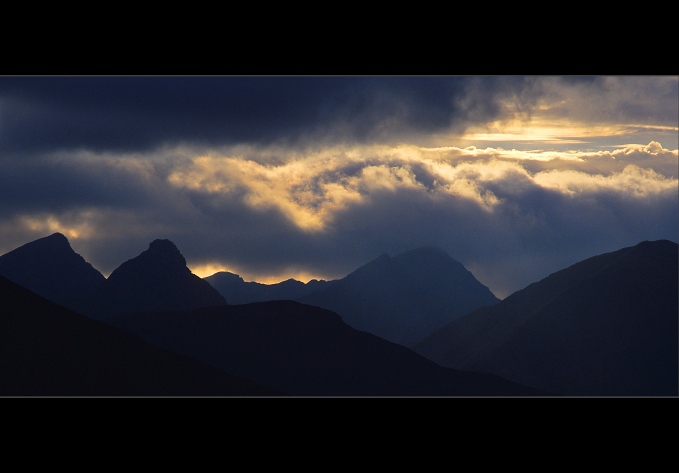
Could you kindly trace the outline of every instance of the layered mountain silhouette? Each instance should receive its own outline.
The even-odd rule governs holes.
[[[391,257],[384,253],[376,259],[362,266],[342,279],[336,280],[326,287],[298,299],[299,302],[328,309],[338,313],[346,323],[357,329],[369,332],[390,341],[404,345],[414,342],[455,319],[480,307],[496,304],[500,301],[461,264],[438,247],[422,247]]]
[[[678,244],[665,240],[647,242],[583,260],[499,301],[459,263],[442,250],[428,246],[392,257],[385,254],[339,280],[303,282],[288,280],[273,286],[244,282],[239,276],[224,272],[214,279],[232,288],[235,302],[229,301],[205,280],[191,273],[177,247],[168,240],[154,240],[144,252],[119,266],[107,279],[73,250],[65,236],[55,233],[0,256],[0,386],[0,395],[150,396],[193,395],[412,396],[520,396],[545,395],[606,396],[678,396]],[[243,303],[254,296],[275,299],[265,302]]]
[[[32,241],[5,254],[0,257],[0,274],[26,288],[52,301],[69,308],[76,308],[82,299],[105,281],[105,277],[81,256],[72,249],[67,238],[62,233],[55,233],[49,236]]]
[[[280,396],[285,394],[255,382],[232,375],[185,356],[155,346],[128,332],[81,315],[48,300],[0,275],[0,396]]]
[[[257,303],[172,312],[137,314],[112,318],[107,322],[132,332],[156,345],[197,359],[230,373],[259,382],[295,396],[538,396],[546,393],[489,374],[466,372],[442,367],[407,348],[366,332],[356,330],[343,322],[339,315],[328,310],[291,301],[269,301]]]
[[[410,346],[417,352],[444,366],[460,369],[493,373],[514,381],[562,395],[583,396],[678,396],[678,260],[677,243],[665,240],[649,241],[584,260],[514,293],[496,305],[479,309],[450,323]]]
[[[312,280],[306,283],[294,279],[290,279],[274,284],[265,284],[257,282],[247,282],[239,275],[229,272],[219,272],[204,278],[209,284],[219,291],[229,304],[245,304],[255,302],[261,302],[273,300],[295,300],[330,285],[334,281]]]
[[[157,239],[150,243],[149,248],[136,257],[129,260],[122,264],[111,273],[104,283],[94,289],[84,302],[81,309],[85,314],[98,319],[104,319],[117,315],[138,312],[147,312],[169,310],[186,310],[203,307],[224,305],[228,302],[208,283],[190,271],[183,256],[171,241],[164,239]]]

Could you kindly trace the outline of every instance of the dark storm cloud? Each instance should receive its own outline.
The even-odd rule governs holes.
[[[160,146],[185,142],[216,145],[240,142],[292,142],[317,136],[332,140],[381,140],[418,133],[445,130],[451,125],[463,130],[466,124],[488,120],[501,112],[498,101],[517,95],[534,80],[513,77],[321,77],[56,77],[0,77],[0,149],[6,153],[20,153],[83,149],[102,151],[149,150]]]
[[[676,76],[611,76],[579,77],[564,76],[543,78],[536,83],[540,98],[547,100],[552,112],[563,118],[580,119],[603,123],[611,123],[669,125],[676,129],[679,118],[679,81]]]
[[[18,160],[0,161],[0,217],[10,217],[18,213],[41,211],[46,212],[62,212],[79,208],[110,207],[139,207],[152,198],[152,186],[145,180],[150,174],[140,172],[139,166],[127,169],[112,165],[103,160],[71,159],[50,159],[42,158],[35,160]]]

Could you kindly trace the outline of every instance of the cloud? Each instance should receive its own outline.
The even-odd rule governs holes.
[[[653,135],[672,149],[676,149],[679,132],[679,78],[675,76],[650,77],[646,76],[560,77],[537,77],[528,87],[532,100],[501,101],[504,111],[486,122],[471,123],[463,135],[457,137],[467,143],[475,145],[486,142],[499,146],[521,143],[525,146],[549,146],[553,148],[568,149],[574,145],[611,146],[632,142],[638,143],[649,142]],[[445,144],[447,137],[443,136],[438,141],[439,145]]]
[[[105,274],[146,249],[154,238],[169,238],[177,244],[192,268],[227,268],[250,280],[295,277],[339,278],[384,252],[394,254],[424,245],[439,245],[466,266],[501,297],[578,260],[645,240],[677,237],[679,151],[658,138],[639,142],[638,137],[677,135],[677,78],[508,77],[124,78],[0,78],[0,254],[57,230],[68,236],[74,248]]]
[[[541,248],[552,253],[542,259],[574,262],[573,258],[584,257],[595,241],[623,244],[656,233],[671,239],[676,229],[677,174],[667,176],[645,165],[673,171],[677,168],[677,152],[666,150],[657,143],[607,153],[535,153],[486,149],[427,149],[411,146],[373,146],[329,149],[302,157],[295,153],[286,161],[283,150],[277,150],[278,164],[267,165],[237,156],[201,156],[169,175],[169,183],[203,198],[219,213],[236,205],[243,212],[276,217],[285,234],[278,241],[296,255],[297,269],[315,267],[317,272],[337,276],[339,265],[345,272],[385,251],[399,252],[418,245],[434,244],[459,250],[458,259],[471,265],[490,267],[505,254],[539,254]],[[487,278],[503,294],[541,275],[548,265],[541,265],[537,256],[532,266],[506,287],[486,269]],[[248,262],[233,255],[229,264],[247,267]],[[529,258],[510,263],[519,267],[528,265]],[[305,259],[303,247],[319,249],[319,254],[309,250]],[[285,266],[285,259],[267,256]],[[611,228],[622,229],[619,234],[610,235]],[[602,244],[601,251],[614,248]]]
[[[412,139],[424,134],[464,129],[468,124],[482,122],[505,112],[499,104],[520,95],[535,100],[527,90],[536,79],[515,77],[415,76],[399,76],[276,77],[270,76],[142,77],[0,77],[0,150],[7,154],[38,154],[58,149],[68,151],[83,149],[99,152],[149,151],[165,145],[176,146],[182,143],[216,146],[238,144],[305,143],[387,142]]]

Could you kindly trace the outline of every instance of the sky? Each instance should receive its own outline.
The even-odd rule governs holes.
[[[338,279],[384,253],[395,255],[420,246],[438,246],[463,265],[500,298],[586,258],[648,240],[679,239],[679,76],[409,76],[0,76],[0,255],[57,231],[66,235],[74,250],[105,275],[140,253],[155,239],[171,239],[186,258],[188,267],[201,278],[222,270],[237,273],[247,281],[273,283],[289,279]]]

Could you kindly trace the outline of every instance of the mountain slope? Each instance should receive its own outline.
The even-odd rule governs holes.
[[[196,308],[223,305],[228,303],[216,290],[205,281],[190,271],[183,256],[171,241],[157,239],[150,243],[149,248],[136,257],[125,262],[112,272],[105,282],[95,289],[85,302],[83,311],[88,315],[101,319],[126,313],[168,310],[186,310]]]
[[[347,324],[359,330],[367,331],[390,341],[405,345],[423,337],[458,317],[480,307],[496,304],[499,300],[462,265],[442,250],[432,247],[425,247],[406,252],[394,257],[384,254],[327,287],[297,300],[337,312]]]
[[[487,374],[463,372],[442,367],[404,347],[366,332],[357,331],[344,323],[338,315],[330,311],[292,301],[270,301],[258,303],[225,306],[184,311],[127,315],[113,318],[109,323],[133,332],[153,344],[190,356],[233,374],[257,381],[292,395],[305,396],[514,396],[541,395],[545,393]]]
[[[264,284],[256,282],[246,282],[239,275],[228,272],[219,272],[204,278],[211,286],[218,290],[223,297],[227,300],[229,304],[243,304],[273,300],[295,300],[309,294],[330,284],[332,282],[321,280],[312,280],[306,283],[292,279],[273,284]]]
[[[450,323],[429,336],[411,345],[415,351],[445,366],[494,373],[521,383],[564,395],[645,396],[677,396],[678,362],[677,328],[678,274],[677,243],[662,240],[640,244],[587,259],[558,272],[511,295],[495,306],[483,308]]]
[[[72,249],[67,238],[62,233],[55,233],[49,236],[32,241],[5,254],[0,257],[0,274],[13,281],[56,303],[74,309],[82,298],[104,282],[106,278],[82,257]]]
[[[81,315],[51,302],[0,275],[0,396],[274,396],[282,393],[251,381],[225,373],[190,358],[156,347],[127,332]]]

